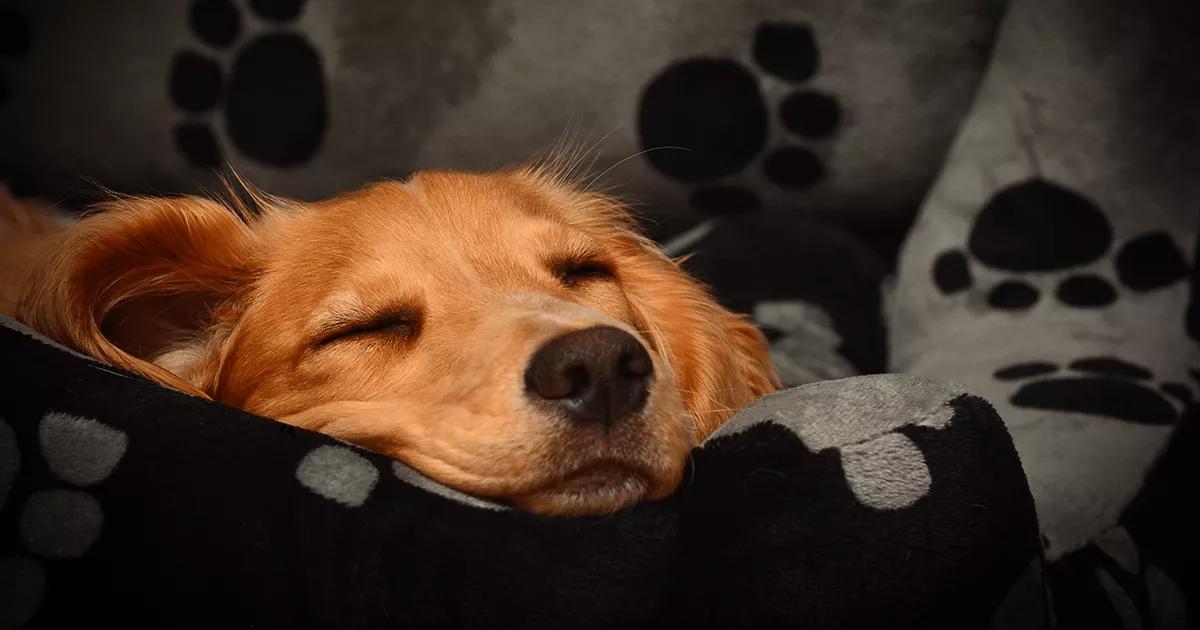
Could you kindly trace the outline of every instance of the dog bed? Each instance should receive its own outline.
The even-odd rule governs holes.
[[[538,517],[457,493],[432,482],[401,463],[313,434],[181,394],[67,351],[7,319],[0,331],[0,351],[11,368],[0,406],[0,627],[71,627],[113,624],[204,628],[329,627],[730,628],[1041,627],[1044,619],[1038,537],[1033,504],[1011,440],[991,406],[953,385],[909,376],[867,376],[817,383],[773,394],[744,410],[695,451],[686,479],[675,497],[605,517],[568,519]]]

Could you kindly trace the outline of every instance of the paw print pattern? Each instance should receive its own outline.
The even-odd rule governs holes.
[[[223,152],[213,120],[216,115],[223,117],[225,135],[242,155],[271,166],[287,167],[303,164],[313,157],[319,147],[328,123],[326,88],[320,55],[304,35],[282,27],[300,17],[304,0],[248,0],[249,8],[266,26],[243,43],[246,17],[232,0],[195,0],[189,10],[189,24],[192,34],[208,48],[208,52],[182,51],[173,58],[169,78],[169,94],[186,119],[174,129],[176,148],[195,166],[211,168],[221,165]]]
[[[349,508],[361,507],[368,500],[380,481],[379,469],[368,459],[350,448],[342,446],[322,445],[307,453],[298,464],[295,475],[299,484],[314,494]],[[509,508],[477,497],[470,496],[436,482],[397,460],[393,460],[391,464],[392,472],[399,481],[427,492],[476,508],[491,510],[504,510]]]
[[[16,627],[25,623],[37,609],[43,597],[48,564],[41,560],[64,560],[82,557],[98,539],[103,527],[103,511],[99,501],[84,489],[102,482],[110,476],[125,455],[128,440],[125,433],[93,419],[51,411],[43,416],[38,426],[37,440],[42,459],[51,476],[66,486],[38,489],[23,498],[13,495],[13,485],[22,461],[15,432],[0,418],[0,510],[10,500],[23,500],[15,528],[23,547],[36,557],[18,557],[0,558],[0,627]]]
[[[1078,193],[1039,177],[1014,184],[997,192],[982,209],[971,228],[965,251],[953,248],[937,256],[931,269],[934,283],[944,295],[954,295],[975,287],[972,262],[1009,276],[987,289],[987,302],[992,308],[1003,311],[1023,311],[1031,308],[1043,298],[1037,287],[1021,275],[1054,274],[1054,299],[1069,308],[1084,309],[1108,307],[1119,298],[1118,285],[1132,292],[1149,292],[1174,285],[1188,277],[1188,263],[1172,237],[1164,232],[1149,232],[1126,241],[1117,250],[1112,260],[1116,278],[1106,277],[1098,264],[1115,244],[1113,230],[1106,216],[1095,203]]]
[[[1053,411],[1071,412],[1110,417],[1129,422],[1162,425],[1176,423],[1185,407],[1193,403],[1193,395],[1189,386],[1182,383],[1168,382],[1160,384],[1156,390],[1151,384],[1153,373],[1144,367],[1115,357],[1098,356],[1073,360],[1067,367],[1077,375],[1049,376],[1060,373],[1059,365],[1046,361],[1032,361],[1007,366],[996,371],[993,376],[1000,381],[1024,381],[1011,397],[1010,402],[1017,407]]]
[[[826,168],[813,143],[833,136],[842,118],[841,104],[833,96],[811,89],[793,86],[810,80],[818,71],[820,58],[815,36],[809,24],[763,23],[755,31],[752,48],[753,70],[732,59],[709,57],[686,58],[667,67],[647,85],[640,102],[638,124],[641,145],[650,164],[666,176],[694,186],[688,204],[705,213],[733,213],[757,210],[763,204],[754,191],[733,179],[757,160],[765,180],[786,191],[806,190],[826,179]],[[772,104],[781,125],[792,136],[809,141],[804,143],[786,140],[781,143],[769,143],[770,116],[760,83],[764,76],[789,84],[788,92]]]
[[[348,507],[359,507],[367,500],[379,479],[379,471],[369,460],[346,447],[325,445],[316,448],[308,453],[297,466],[296,476],[301,485],[318,495]]]
[[[889,433],[863,442],[844,446],[840,448],[841,462],[848,486],[858,501],[863,505],[876,510],[896,510],[910,507],[929,493],[933,482],[931,472],[923,454],[918,445],[901,433]]]
[[[0,59],[14,59],[23,57],[29,51],[31,40],[31,35],[28,23],[22,15],[10,7],[0,7]],[[4,105],[11,97],[11,87],[5,74],[0,73],[0,106]]]
[[[768,300],[755,303],[753,318],[768,340],[770,356],[785,388],[856,375],[858,370],[838,352],[842,341],[833,324],[832,318],[826,310],[817,305],[798,300]]]
[[[814,453],[836,448],[840,456],[838,471],[859,503],[874,510],[894,510],[910,507],[929,493],[933,486],[933,475],[926,453],[919,443],[924,439],[907,430],[920,428],[917,432],[950,430],[956,410],[954,403],[964,393],[954,385],[903,375],[871,375],[813,383],[781,392],[777,397],[762,398],[743,410],[715,432],[701,446],[698,457],[710,456],[704,452],[728,436],[755,431],[774,431],[766,426],[784,427]],[[894,411],[870,422],[827,423],[826,418],[852,418],[861,415],[862,409],[886,409]],[[755,438],[750,443],[767,443],[767,439]],[[897,400],[898,388],[908,395]],[[807,404],[805,400],[818,400],[821,404]],[[755,459],[754,466],[762,465]]]
[[[1184,628],[1189,615],[1187,598],[1174,578],[1163,569],[1143,559],[1137,543],[1124,527],[1117,525],[1102,534],[1091,544],[1064,557],[1060,562],[1066,569],[1061,571],[1062,581],[1056,580],[1061,573],[1051,573],[1051,594],[1070,604],[1071,609],[1062,620],[1065,627]],[[1082,581],[1068,582],[1072,577]]]

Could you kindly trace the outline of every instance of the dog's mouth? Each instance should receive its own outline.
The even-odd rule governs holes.
[[[612,513],[650,497],[655,487],[650,473],[633,464],[609,460],[600,460],[586,465],[535,491],[512,497],[511,502],[522,510],[545,515],[568,516],[600,515]]]

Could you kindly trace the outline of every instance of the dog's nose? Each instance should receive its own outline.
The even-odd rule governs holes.
[[[553,339],[536,351],[529,363],[525,375],[526,388],[537,397],[554,403],[562,408],[575,420],[610,425],[640,410],[645,404],[653,370],[652,362],[644,346],[630,334],[611,326],[599,326],[571,332]]]

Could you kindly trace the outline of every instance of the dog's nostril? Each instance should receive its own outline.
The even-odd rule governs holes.
[[[581,364],[571,364],[555,362],[554,357],[545,357],[540,361],[533,361],[527,369],[525,376],[527,388],[542,398],[549,400],[556,400],[579,395],[588,385],[591,379],[586,368]]]
[[[565,373],[566,378],[567,390],[561,397],[580,396],[590,385],[592,380],[587,369],[584,365],[578,364],[569,367]]]
[[[631,377],[643,377],[649,375],[652,370],[651,362],[647,353],[642,352],[629,352],[621,354],[618,365],[618,368],[622,376]]]
[[[644,406],[648,393],[653,367],[649,354],[639,341],[628,333],[614,327],[600,326],[569,333],[551,340],[535,352],[525,372],[525,383],[529,392],[539,398],[554,403],[574,420],[610,423],[635,413]]]

